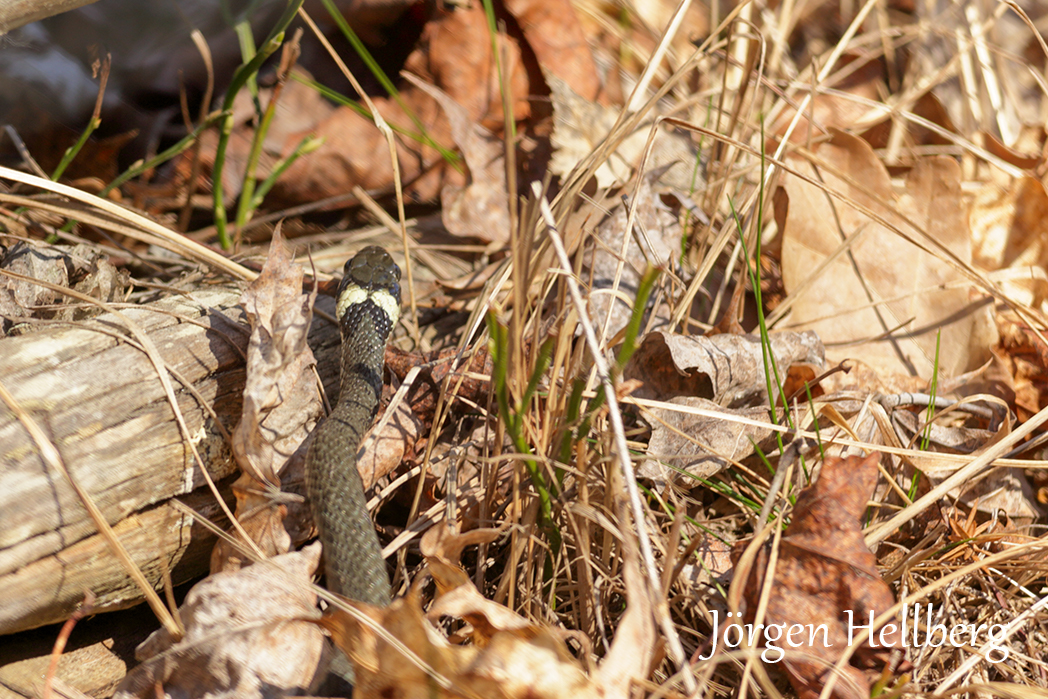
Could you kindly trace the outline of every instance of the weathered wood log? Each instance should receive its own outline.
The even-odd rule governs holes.
[[[169,503],[175,496],[214,520],[220,511],[178,427],[154,367],[142,350],[134,346],[125,325],[109,314],[75,325],[56,325],[23,336],[0,339],[0,380],[18,403],[47,432],[73,478],[87,491],[151,583],[159,587],[166,567],[177,584],[206,573],[213,535]],[[22,422],[0,402],[0,633],[9,633],[66,619],[89,588],[97,595],[96,611],[126,608],[143,599],[105,543],[66,478],[48,467]],[[192,437],[213,480],[231,479],[237,471],[227,443],[203,401],[229,432],[239,419],[248,331],[235,288],[213,288],[120,312],[147,332],[168,366],[195,388],[200,400],[173,378],[177,400]],[[337,388],[338,331],[331,323],[316,319],[309,338],[328,392]],[[323,296],[317,306],[334,306]]]

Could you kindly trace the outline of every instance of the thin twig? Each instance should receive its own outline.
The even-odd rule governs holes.
[[[535,182],[532,189],[539,202],[541,212],[560,264],[592,357],[596,371],[605,392],[605,399],[615,443],[615,457],[620,467],[627,491],[648,579],[649,593],[654,612],[666,638],[670,656],[681,674],[686,691],[691,696],[697,689],[678,635],[668,612],[668,604],[662,591],[646,521],[645,512],[629,452],[613,378],[599,346],[594,328],[589,320],[585,303],[573,274],[572,267],[560,236],[556,229],[553,215],[548,202],[542,195],[541,185]]]

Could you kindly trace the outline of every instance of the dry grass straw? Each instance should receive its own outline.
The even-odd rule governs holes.
[[[575,338],[586,311],[571,299],[569,272],[579,277],[591,233],[576,224],[589,213],[599,217],[599,205],[581,194],[584,186],[624,139],[658,108],[681,109],[687,116],[657,121],[651,128],[644,164],[663,122],[702,135],[711,155],[700,208],[711,214],[709,223],[692,228],[687,265],[693,276],[686,289],[674,293],[673,328],[689,329],[695,301],[740,253],[739,232],[728,214],[728,199],[738,202],[748,247],[767,225],[753,214],[761,206],[768,212],[777,177],[797,174],[785,156],[812,150],[795,146],[785,137],[774,154],[762,152],[764,125],[793,109],[792,131],[817,96],[831,95],[865,107],[856,129],[890,118],[897,125],[885,161],[912,162],[919,154],[905,152],[899,135],[904,124],[918,124],[946,138],[966,157],[1014,177],[1019,171],[988,152],[972,134],[955,135],[911,112],[916,100],[963,60],[958,58],[931,79],[906,82],[881,103],[848,94],[833,87],[855,67],[838,65],[846,51],[859,47],[872,59],[881,55],[894,66],[898,49],[917,35],[915,27],[889,27],[884,13],[878,15],[881,31],[864,31],[863,22],[880,4],[867,0],[852,19],[842,38],[808,66],[792,66],[787,38],[801,21],[801,3],[785,2],[763,15],[765,26],[739,21],[745,2],[724,18],[712,16],[710,38],[684,59],[671,54],[672,31],[661,37],[639,83],[654,85],[654,94],[634,91],[607,139],[566,178],[544,221],[540,205],[546,192],[538,192],[519,209],[512,232],[511,255],[478,296],[462,336],[460,359],[484,344],[484,320],[490,311],[508,328],[507,388],[531,454],[509,449],[495,401],[473,407],[480,424],[476,478],[453,488],[476,499],[481,518],[509,528],[509,541],[500,548],[481,546],[475,577],[484,594],[530,617],[580,631],[602,656],[614,637],[625,593],[621,578],[623,539],[650,533],[646,556],[650,603],[669,640],[671,659],[655,669],[651,695],[733,696],[742,681],[754,697],[779,694],[750,651],[723,655],[680,674],[681,663],[703,647],[711,610],[724,602],[712,587],[696,587],[677,578],[687,560],[678,560],[681,547],[691,551],[707,532],[729,541],[754,533],[777,541],[779,526],[755,527],[756,515],[772,484],[753,459],[687,493],[670,491],[643,506],[629,471],[630,432],[613,422],[614,409],[595,413],[591,432],[571,440],[566,461],[558,446],[580,423],[570,420],[573,399],[596,400],[595,386],[613,381],[612,371],[598,369],[600,359],[612,351],[605,324],[587,344]],[[940,522],[923,540],[877,548],[879,561],[901,604],[934,603],[948,623],[994,618],[1010,623],[1008,641],[1019,662],[992,672],[970,650],[945,648],[918,656],[909,692],[916,695],[962,692],[1027,697],[1045,681],[1035,668],[1035,649],[1045,650],[1043,538],[1030,537],[1009,550],[993,552],[999,534],[975,531],[945,494],[958,482],[995,467],[1047,468],[1048,463],[995,458],[1048,419],[1044,410],[977,459],[962,455],[938,455],[960,466],[953,478],[915,502],[896,506],[868,529],[869,544],[883,542],[888,532],[912,524],[923,509],[937,503],[957,529]],[[811,415],[820,416],[822,443],[884,452],[901,468],[920,451],[893,446],[888,434],[864,440],[855,426],[870,411],[868,394],[861,409],[845,417],[832,401],[818,400],[800,411],[798,436],[815,439]],[[1021,314],[1036,329],[1047,324],[1041,314],[1008,298],[995,281],[926,237],[909,241],[960,270],[971,283]],[[446,398],[465,377],[451,373],[444,384],[420,471],[428,470],[449,433],[462,443],[466,423],[452,423]],[[108,218],[90,222],[163,245],[157,226],[49,184],[46,189],[106,210]],[[669,409],[744,425],[770,427],[741,417],[624,396],[613,398],[645,415]],[[398,221],[386,216],[382,221],[403,238],[411,318],[417,318],[410,260],[423,253],[408,240],[398,177]],[[549,523],[541,520],[538,500],[528,489],[530,459],[548,487],[559,489]],[[387,556],[400,549],[447,506],[441,503],[421,515],[386,550]],[[553,338],[548,368],[527,405],[522,402],[545,339]],[[220,268],[219,262],[180,242],[177,251]],[[633,523],[618,520],[619,498],[632,502]],[[789,513],[791,491],[774,495],[780,517]],[[36,179],[2,169],[0,176],[45,187]],[[565,249],[554,250],[547,229],[560,231]],[[659,59],[669,54],[676,69],[664,77]],[[792,300],[787,297],[768,321],[780,321]],[[835,191],[826,195],[878,218]],[[988,76],[985,55],[970,75]],[[238,266],[224,270],[242,279],[252,273]],[[397,160],[391,131],[385,129],[392,159]],[[706,104],[714,106],[707,128],[702,112]],[[622,249],[614,294],[626,260]],[[581,379],[585,389],[573,396],[574,380]],[[759,201],[763,160],[765,202]],[[700,86],[696,95],[687,86],[694,77]],[[380,129],[384,123],[373,105],[369,105]],[[636,196],[627,223],[634,225]],[[508,502],[498,495],[508,486]]]
[[[703,209],[714,214],[705,229],[694,230],[689,265],[695,274],[674,309],[673,326],[688,328],[693,303],[738,244],[738,233],[726,213],[728,197],[734,198],[747,223],[747,239],[759,233],[756,216],[762,158],[767,212],[778,173],[799,174],[784,160],[788,154],[808,152],[783,138],[775,154],[761,153],[762,128],[788,109],[807,116],[814,96],[831,95],[862,105],[867,111],[857,129],[887,118],[895,121],[897,135],[904,124],[921,125],[948,139],[963,154],[1012,177],[1019,171],[987,151],[973,135],[952,133],[910,111],[934,83],[906,81],[879,104],[834,88],[855,66],[840,66],[841,56],[858,45],[869,59],[879,53],[895,66],[898,50],[918,32],[912,27],[888,27],[885,14],[877,14],[881,30],[868,31],[863,22],[878,6],[873,0],[863,3],[841,40],[809,66],[791,66],[786,39],[800,20],[796,3],[783,3],[766,17],[771,27],[735,26],[731,42],[718,42],[718,31],[661,83],[653,81],[657,94],[644,102],[634,93],[608,138],[567,179],[552,203],[553,227],[560,229],[577,276],[589,233],[569,226],[577,211],[597,208],[580,190],[610,153],[662,101],[681,107],[688,116],[664,121],[714,140]],[[520,409],[532,456],[549,482],[564,477],[571,490],[554,503],[554,517],[562,538],[558,551],[539,525],[535,502],[512,502],[503,520],[516,526],[496,598],[528,614],[576,629],[605,644],[613,638],[621,537],[637,535],[615,518],[611,500],[618,491],[610,468],[618,452],[601,413],[589,438],[574,442],[568,463],[557,461],[556,444],[568,425],[572,378],[589,376],[585,398],[595,398],[593,356],[574,336],[581,319],[546,241],[533,233],[541,226],[533,201],[522,209],[511,268],[495,276],[482,294],[467,337],[472,337],[488,307],[505,317],[514,349],[509,385],[518,399],[534,368],[539,344],[548,337],[555,339],[543,391]],[[1018,558],[1045,545],[1033,539],[1010,552],[995,554],[985,549],[994,536],[981,534],[966,542],[974,562],[959,568],[948,558],[958,544],[957,534],[940,527],[930,541],[914,542],[911,552],[883,545],[877,550],[901,598],[931,601],[958,621],[970,620],[973,607],[985,607],[987,590],[996,590],[999,617],[1011,616],[1010,643],[1025,664],[1032,652],[1020,648],[1019,634],[1044,652],[1043,563]],[[1041,412],[980,457],[942,454],[942,460],[963,466],[940,487],[872,523],[867,541],[882,542],[888,532],[912,524],[923,509],[935,503],[950,513],[955,507],[945,493],[991,467],[1046,468],[1046,462],[998,458],[1011,446],[1039,428],[1048,415]],[[1024,674],[998,668],[988,675],[987,665],[966,649],[939,649],[934,658],[922,657],[908,692],[955,692],[961,684],[994,686],[993,693],[1021,695],[1042,681],[1034,671]],[[733,491],[759,501],[770,485],[758,472],[722,477],[687,494],[668,493],[665,511],[649,511],[643,519],[653,535],[652,548],[663,561],[674,561],[678,538],[686,544],[702,534],[700,526],[679,524],[689,502],[694,506]],[[885,452],[901,466],[921,452],[892,445],[888,434],[862,440],[853,427],[863,411],[845,418],[830,402],[819,400],[800,411],[802,437],[814,438],[810,412],[821,416],[823,443]],[[718,601],[669,577],[661,582],[688,655],[701,647],[704,612]],[[915,226],[922,238],[908,240],[959,270],[967,281],[1018,313],[1036,329],[1046,326],[1041,313],[1009,298],[994,278],[959,259]],[[727,655],[722,662],[698,667],[701,693],[708,696],[732,694],[740,676]],[[718,520],[699,523],[731,536],[747,534],[755,514],[741,507],[733,514],[722,508]],[[524,455],[499,453],[501,434],[497,434],[495,451],[486,455],[481,483],[494,483],[505,460],[519,467]],[[644,416],[654,407],[704,415],[742,424],[762,424],[734,416],[626,397]],[[669,664],[657,671],[657,695],[681,690]],[[889,162],[911,162],[921,154],[906,152],[896,134],[884,156]],[[689,94],[682,87],[700,66],[707,76],[699,95]],[[712,125],[706,128],[694,105],[716,104]],[[773,696],[776,691],[760,677],[750,693]],[[521,466],[512,472],[514,492],[529,478]],[[866,210],[838,192],[826,191],[844,205]],[[742,654],[743,675],[753,672],[752,655]],[[726,78],[731,65],[741,69],[735,85]],[[741,5],[720,26],[735,25]],[[1006,575],[992,561],[1012,560]],[[779,499],[779,513],[790,512],[784,493]],[[660,67],[651,62],[643,75],[649,79]],[[901,567],[888,563],[897,555],[910,563]],[[737,52],[735,42],[749,43],[749,51]],[[652,129],[648,148],[657,137],[658,122]]]

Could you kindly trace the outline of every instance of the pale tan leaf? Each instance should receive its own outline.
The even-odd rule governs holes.
[[[564,81],[547,72],[546,81],[550,88],[554,115],[554,130],[551,139],[554,150],[550,163],[550,172],[563,177],[568,174],[582,161],[600,147],[618,118],[623,107],[607,107],[580,96]],[[701,173],[695,180],[698,151],[687,132],[670,128],[662,128],[658,134],[646,167],[647,172],[660,171],[658,178],[663,184],[684,193],[689,193],[703,184]],[[600,165],[594,174],[599,188],[605,189],[628,182],[635,168],[639,166],[649,136],[652,120],[648,119],[618,142],[613,152]]]
[[[700,408],[720,414],[720,417],[712,417],[675,410],[671,407],[651,409],[652,434],[646,454],[648,458],[638,467],[638,476],[653,480],[658,484],[675,483],[688,487],[699,484],[696,479],[707,478],[754,453],[754,444],[759,445],[774,433],[771,429],[731,421],[732,416],[766,423],[769,418],[768,407],[757,407],[736,409],[724,408],[706,399],[695,397],[675,397],[669,403],[683,406]]]
[[[688,336],[656,331],[645,336],[624,371],[625,378],[641,380],[645,385],[633,393],[638,397],[665,400],[680,396],[705,398],[723,406],[731,407],[767,405],[768,399],[761,337],[753,335],[722,334],[710,336]],[[770,333],[768,343],[782,378],[793,365],[807,365],[821,372],[824,365],[824,350],[818,335],[808,331],[803,333],[785,332]],[[776,401],[778,389],[772,381]]]
[[[319,562],[320,546],[315,544],[301,551],[285,554],[234,572],[216,573],[192,588],[179,612],[186,627],[186,636],[178,641],[161,628],[135,650],[141,664],[124,679],[114,696],[120,699],[188,696],[244,698],[271,696],[273,691],[297,693],[310,687],[322,653],[324,638],[319,626],[306,620],[316,615],[316,597],[309,584]]]
[[[244,473],[234,489],[237,500],[236,517],[263,554],[270,556],[287,552],[292,542],[283,525],[287,507],[272,500],[272,492],[280,489],[280,474],[305,438],[321,408],[319,395],[312,369],[315,359],[306,341],[316,292],[305,294],[302,290],[303,271],[293,260],[277,229],[274,233],[268,258],[262,272],[240,298],[252,328],[248,349],[245,386],[241,419],[233,433],[233,454]],[[244,564],[239,552],[221,539],[212,553],[211,571],[234,570]]]
[[[971,290],[959,271],[944,260],[948,253],[928,253],[855,207],[796,177],[787,175],[784,186],[790,203],[783,223],[782,268],[784,286],[793,299],[791,327],[815,330],[827,346],[827,359],[858,358],[879,370],[929,378],[936,361],[936,334],[942,331],[938,368],[946,378],[983,365],[996,338],[987,308],[969,295]],[[910,221],[951,252],[963,264],[971,261],[971,241],[960,197],[960,169],[954,160],[940,156],[920,161],[907,180],[906,194],[896,202],[887,172],[866,142],[836,131],[832,140],[818,148],[819,168],[806,161],[795,162],[797,169],[844,196],[846,201],[864,207],[917,241],[923,239]]]

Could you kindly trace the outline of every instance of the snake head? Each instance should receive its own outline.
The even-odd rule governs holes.
[[[345,263],[343,277],[338,288],[336,314],[341,323],[349,311],[358,310],[365,301],[370,301],[388,317],[390,327],[396,324],[400,314],[401,296],[400,284],[401,270],[386,250],[378,246],[370,246],[363,249]]]

